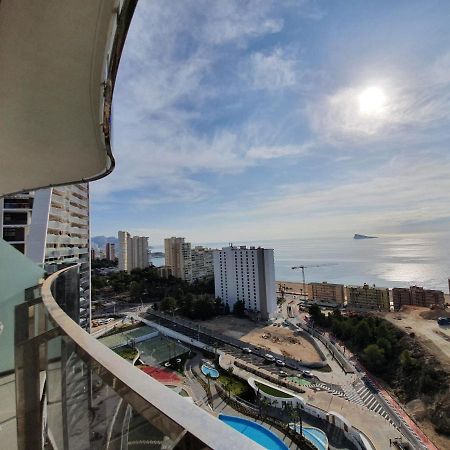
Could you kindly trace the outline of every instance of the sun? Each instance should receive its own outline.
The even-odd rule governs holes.
[[[385,108],[387,99],[385,93],[381,88],[373,86],[374,87],[369,87],[363,90],[357,97],[358,101],[359,109],[360,113],[368,115],[379,115],[383,113]]]

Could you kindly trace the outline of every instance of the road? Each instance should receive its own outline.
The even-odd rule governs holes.
[[[284,362],[286,366],[280,367],[273,362],[271,363],[263,357],[268,351],[254,346],[234,338],[202,328],[197,324],[177,317],[173,318],[154,311],[149,311],[142,316],[161,325],[195,339],[218,349],[222,349],[228,353],[252,364],[256,366],[261,367],[275,374],[279,374],[280,370],[284,371],[289,375],[296,375],[309,368],[297,361],[274,352],[270,352],[275,358]],[[253,352],[247,354],[242,350],[249,347]]]
[[[337,384],[342,386],[342,391],[333,391],[335,395],[345,395],[350,401],[362,405],[382,416],[396,427],[413,444],[413,448],[419,450],[438,450],[410,418],[397,402],[370,377],[366,372],[343,373],[336,363],[331,365],[333,374],[319,373],[322,378],[333,378],[334,383],[328,385],[323,383],[324,388]],[[265,360],[264,356],[267,351],[230,337],[202,328],[198,324],[179,318],[171,317],[155,311],[147,310],[142,316],[161,325],[224,351],[243,360],[276,374],[282,369],[290,375],[295,375],[308,368],[294,360],[271,352],[275,358],[285,361],[286,366],[282,368]],[[297,312],[297,317],[288,319],[291,325],[297,327],[302,320]],[[354,366],[353,362],[349,359],[350,355],[341,354],[348,364]],[[249,354],[242,351],[246,347],[250,347],[253,352]],[[325,346],[318,341],[326,353],[331,356]],[[319,380],[315,378],[315,383],[320,386]]]
[[[361,404],[358,399],[369,409],[379,413],[388,420],[414,445],[414,449],[433,450],[438,450],[412,419],[408,415],[398,403],[392,398],[388,392],[379,385],[369,373],[360,368],[359,370],[355,372],[357,380],[352,385],[353,389],[344,388],[349,399],[354,402]],[[307,324],[300,317],[299,313],[296,318],[289,319],[289,322],[298,326]],[[348,351],[346,355],[340,351],[340,357],[346,360],[347,364],[354,365],[354,362],[350,359],[352,355]],[[323,333],[322,338],[332,344],[327,335]],[[340,347],[334,346],[338,351]]]

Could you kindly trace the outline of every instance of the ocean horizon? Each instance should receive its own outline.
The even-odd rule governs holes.
[[[292,266],[312,266],[305,268],[306,282],[320,282],[324,281],[349,285],[361,285],[365,283],[388,288],[419,285],[429,289],[437,289],[449,292],[448,278],[450,277],[450,234],[444,233],[379,235],[377,239],[354,240],[353,236],[345,237],[324,237],[251,241],[236,241],[232,245],[253,245],[274,249],[276,281],[302,282],[301,270],[292,270]],[[213,248],[221,248],[229,245],[229,242],[205,242],[192,245],[202,245]],[[164,265],[164,258],[155,258],[151,261],[157,266]],[[153,246],[151,251],[164,251],[163,246]]]

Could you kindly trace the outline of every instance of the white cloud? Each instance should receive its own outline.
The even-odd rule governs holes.
[[[240,203],[232,202],[209,216],[207,221],[222,220],[226,218],[229,222],[240,221],[245,213],[245,224],[242,224],[242,232],[253,230],[257,240],[265,235],[272,237],[291,237],[304,233],[308,234],[350,232],[354,230],[370,230],[376,232],[398,229],[413,223],[439,219],[450,219],[450,176],[450,162],[448,158],[438,161],[424,154],[419,157],[408,156],[395,158],[380,167],[369,168],[349,174],[337,181],[296,182],[274,187],[272,195],[261,195],[257,193],[242,199]],[[260,223],[264,223],[260,236],[258,232]]]
[[[258,52],[251,55],[248,69],[244,73],[251,87],[255,89],[266,89],[273,90],[295,86],[297,83],[297,75],[296,66],[297,62],[293,59],[286,56],[279,48],[268,54]]]
[[[203,2],[204,11],[208,13],[208,20],[204,21],[203,31],[205,39],[212,44],[222,44],[234,41],[240,45],[244,45],[247,39],[268,34],[273,34],[282,30],[284,23],[282,19],[268,16],[273,6],[273,2],[265,0],[252,0],[244,2],[237,0],[229,0],[217,2]]]
[[[353,86],[342,87],[330,95],[318,97],[307,104],[305,111],[311,127],[318,136],[331,143],[340,144],[352,142],[365,143],[380,141],[392,143],[405,142],[412,136],[417,140],[421,133],[426,133],[439,127],[446,127],[450,116],[450,77],[447,72],[447,66],[450,67],[450,54],[443,54],[430,68],[425,70],[420,74],[402,73],[398,71],[394,75],[381,77]],[[382,89],[386,97],[386,103],[382,113],[373,115],[360,113],[358,102],[359,94],[372,85]]]
[[[305,143],[307,144],[297,145],[271,146],[266,146],[252,147],[246,154],[247,158],[254,160],[261,160],[278,158],[283,157],[303,155],[305,154],[314,147],[314,143]]]

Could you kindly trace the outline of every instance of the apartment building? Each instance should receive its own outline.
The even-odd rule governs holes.
[[[169,266],[165,265],[157,268],[158,275],[162,278],[167,278],[172,275],[172,268]]]
[[[392,298],[394,309],[394,310],[398,310],[404,305],[411,305],[411,293],[409,288],[393,288],[391,292],[392,292]]]
[[[191,282],[198,280],[212,279],[214,276],[214,250],[200,246],[195,246],[191,251],[191,272],[190,276]]]
[[[130,272],[134,269],[143,269],[149,266],[149,259],[150,259],[148,247],[148,237],[134,236],[133,237],[126,231],[119,231],[118,234],[120,253],[119,254],[119,265],[118,263],[119,270]]]
[[[105,250],[106,259],[107,259],[110,261],[114,261],[116,260],[115,245],[114,243],[106,243]]]
[[[87,330],[90,325],[90,258],[89,235],[89,188],[87,184],[77,184],[67,186],[43,189],[6,197],[0,200],[0,212],[1,234],[4,240],[38,264],[49,274],[53,273],[69,265],[80,263],[80,286],[82,298],[82,312],[81,323]]]
[[[314,282],[307,285],[307,293],[309,301],[313,301],[319,303],[330,303],[339,305],[343,305],[345,298],[344,289],[344,285],[340,284],[326,283],[328,282],[316,283]]]
[[[412,286],[409,288],[393,288],[392,291],[393,301],[395,310],[399,310],[404,305],[408,305],[424,307],[429,307],[432,305],[443,305],[445,302],[444,294],[442,291],[436,290],[425,289],[419,286]]]
[[[214,265],[215,293],[232,311],[234,304],[238,301],[244,301],[245,307],[250,313],[256,314],[262,319],[266,320],[273,317],[277,310],[275,283],[274,256],[273,249],[268,249],[242,246],[238,247],[231,246],[213,251]]]
[[[377,287],[375,285],[371,286],[365,284],[362,286],[347,286],[347,303],[349,307],[360,309],[378,310],[389,311],[390,309],[390,304],[389,289]]]
[[[173,276],[180,278],[191,283],[197,280],[211,278],[214,276],[213,255],[213,250],[200,246],[192,248],[191,243],[185,242],[185,238],[181,237],[172,237],[164,239],[165,255],[165,260],[166,266],[171,267]]]
[[[181,237],[172,237],[164,239],[165,259],[165,265],[171,267],[172,271],[172,275],[178,278],[185,279],[186,272],[189,272],[189,267],[185,267],[190,260],[190,244],[185,244],[185,238]]]

